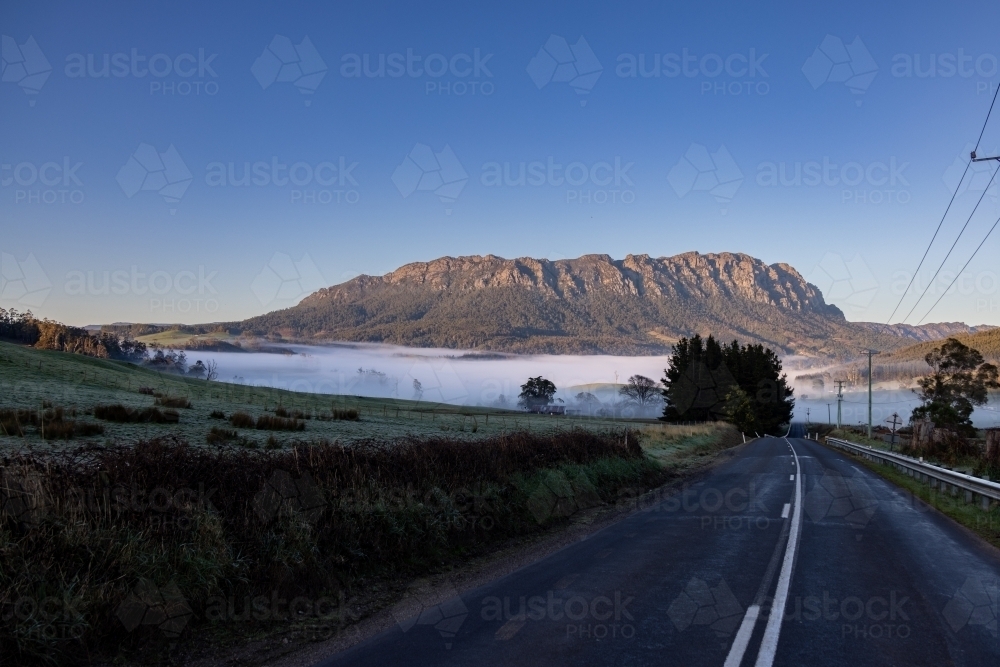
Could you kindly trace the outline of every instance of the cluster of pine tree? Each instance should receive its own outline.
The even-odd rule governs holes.
[[[677,341],[663,380],[665,408],[661,419],[671,422],[729,421],[745,433],[774,433],[790,422],[794,406],[793,389],[789,386],[779,358],[772,350],[759,344],[740,344],[737,340],[721,346],[712,335],[705,339],[698,335]]]

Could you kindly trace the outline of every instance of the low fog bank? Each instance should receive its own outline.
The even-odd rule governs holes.
[[[289,355],[263,353],[189,352],[189,361],[214,359],[218,363],[219,381],[286,389],[305,392],[419,400],[474,406],[516,408],[520,386],[530,377],[542,375],[557,386],[556,404],[589,416],[658,417],[663,411],[658,395],[650,405],[640,406],[620,395],[618,389],[633,374],[645,375],[659,382],[670,356],[632,357],[601,355],[513,355],[433,348],[413,348],[374,344],[342,344],[326,346],[284,345],[295,354]]]
[[[189,361],[213,359],[218,362],[220,381],[317,393],[420,400],[474,406],[516,408],[520,387],[529,377],[542,375],[557,385],[556,403],[586,416],[657,417],[663,412],[660,397],[644,407],[623,397],[618,391],[631,375],[640,374],[659,382],[669,361],[669,355],[641,357],[601,355],[513,355],[446,349],[418,348],[373,344],[343,344],[326,346],[284,346],[296,354],[204,352],[189,352]],[[817,423],[836,422],[837,406],[836,386],[822,379],[814,365],[808,374],[789,372],[796,394],[795,420]],[[905,383],[885,382],[877,384],[873,399],[873,422],[880,425],[897,412],[904,422],[920,401]],[[844,424],[867,423],[867,389],[856,385],[845,388],[842,418]],[[974,412],[973,421],[980,428],[1000,425],[1000,413],[994,403]]]

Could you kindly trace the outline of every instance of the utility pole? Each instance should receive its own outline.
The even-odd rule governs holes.
[[[842,427],[842,412],[843,390],[844,380],[836,380],[835,383],[837,384],[838,414],[838,418],[837,425],[838,429]]]
[[[810,408],[808,408],[806,409],[807,415],[807,426],[809,425],[810,421]]]
[[[890,451],[894,450],[895,439],[896,435],[896,430],[897,426],[903,424],[898,414],[894,412],[890,420],[887,419],[886,421],[892,424],[892,434],[890,444]]]
[[[827,403],[828,411],[828,425],[832,424],[831,415],[831,408],[832,404],[831,403]]]
[[[868,423],[867,434],[868,438],[872,438],[872,357],[880,352],[870,349],[865,351],[868,357]]]

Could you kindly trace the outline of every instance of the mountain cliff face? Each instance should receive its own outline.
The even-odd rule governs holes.
[[[301,305],[308,307],[328,300],[343,301],[358,293],[387,286],[424,288],[436,291],[467,292],[492,288],[518,288],[534,292],[544,297],[572,300],[595,294],[662,299],[733,299],[774,306],[787,310],[814,312],[843,317],[838,308],[824,303],[822,294],[793,268],[785,264],[768,265],[747,255],[726,253],[702,255],[692,252],[668,258],[651,258],[647,255],[629,255],[623,260],[614,260],[606,255],[587,255],[577,259],[552,261],[523,258],[509,260],[491,255],[453,258],[445,257],[430,262],[409,264],[381,277],[362,276],[345,284],[323,289],[306,298]]]
[[[788,264],[769,265],[742,253],[701,254],[692,252],[670,257],[629,256],[617,261],[606,255],[587,255],[573,260],[507,259],[494,256],[446,257],[427,262],[409,264],[383,276],[361,276],[343,284],[321,289],[294,307],[253,318],[236,326],[258,335],[277,334],[299,340],[344,340],[517,352],[646,354],[665,354],[679,337],[713,333],[719,338],[763,343],[784,353],[831,356],[853,355],[858,348],[882,343],[884,349],[905,344],[900,332],[879,330],[849,323],[839,309],[825,302],[821,292]]]

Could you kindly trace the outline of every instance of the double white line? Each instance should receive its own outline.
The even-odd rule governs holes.
[[[791,451],[796,468],[795,481],[794,507],[782,566],[770,613],[756,662],[756,667],[771,667],[774,661],[790,587],[801,527],[801,518],[802,476],[797,454],[788,439],[784,437]],[[725,662],[725,667],[739,667],[751,639],[760,610],[770,584],[776,559],[772,558],[757,598],[754,603],[749,607]],[[787,517],[787,504],[781,516]]]

